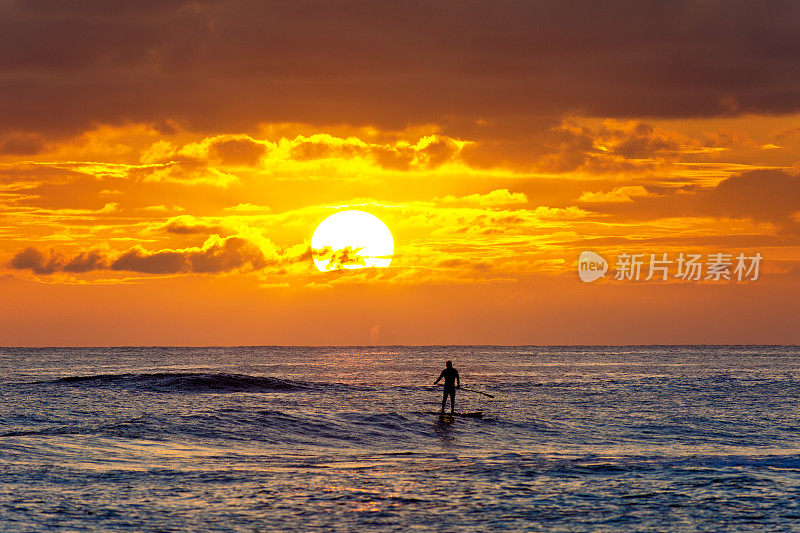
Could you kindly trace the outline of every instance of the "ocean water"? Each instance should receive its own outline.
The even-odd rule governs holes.
[[[542,347],[441,346],[437,347],[45,348],[0,348],[0,531],[303,531],[424,530],[635,531],[800,530],[800,348],[756,346]],[[458,411],[482,411],[485,418],[444,420],[428,412],[438,410],[442,392],[431,385],[447,359],[453,359],[464,386],[491,393],[495,399],[460,390],[456,397]]]

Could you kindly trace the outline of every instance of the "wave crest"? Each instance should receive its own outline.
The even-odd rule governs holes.
[[[123,388],[153,392],[213,392],[217,393],[232,392],[286,392],[316,389],[312,383],[267,377],[260,377],[241,374],[215,373],[144,373],[130,374],[117,374],[86,376],[70,376],[46,382],[51,384],[93,388]]]

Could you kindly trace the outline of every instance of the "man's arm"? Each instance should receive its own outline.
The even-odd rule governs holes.
[[[438,384],[438,383],[444,376],[444,371],[442,371],[439,376],[434,383],[434,385]]]

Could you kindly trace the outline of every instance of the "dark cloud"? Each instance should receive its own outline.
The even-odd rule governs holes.
[[[168,221],[163,228],[167,233],[182,234],[218,234],[222,235],[230,233],[218,225],[206,224],[198,221],[192,217],[188,216],[178,216]]]
[[[349,156],[362,155],[364,150],[360,147],[351,145],[332,145],[325,142],[305,141],[299,143],[291,148],[291,158],[298,160],[309,160],[329,158],[343,156]]]
[[[81,273],[96,270],[100,270],[108,268],[108,261],[103,251],[99,250],[89,250],[91,251],[79,253],[60,268],[66,272]]]
[[[118,254],[96,249],[81,252],[69,259],[66,254],[52,249],[42,250],[32,247],[25,248],[14,255],[9,263],[10,267],[17,270],[31,270],[37,274],[52,274],[56,272],[82,273],[101,270],[126,271],[151,274],[206,273],[261,270],[270,266],[279,271],[287,265],[308,262],[312,256],[310,248],[279,253],[273,256],[266,255],[258,245],[242,237],[230,237],[210,242],[201,248],[149,251],[138,245]],[[351,255],[357,251],[344,251],[339,260],[348,263],[359,260],[357,256]]]
[[[122,254],[109,266],[113,270],[122,270],[138,272],[160,274],[193,272],[200,273],[226,272],[239,269],[256,270],[263,268],[270,263],[258,246],[244,239],[236,237],[231,237],[202,249],[189,249],[180,251],[164,250],[151,253],[140,247],[135,247]]]
[[[626,158],[645,158],[668,155],[679,151],[683,146],[676,137],[658,131],[647,123],[640,122],[636,124],[628,131],[611,128],[602,128],[598,135],[604,138],[611,138],[614,142],[613,152]]]
[[[723,180],[702,199],[719,214],[735,217],[750,217],[757,220],[777,222],[783,222],[794,213],[800,212],[800,176],[782,171],[769,169],[751,171]]]
[[[406,170],[414,166],[422,168],[436,168],[448,162],[456,160],[461,150],[457,142],[449,137],[436,136],[422,147],[413,146],[407,143],[399,143],[383,145],[364,145],[356,143],[334,143],[323,141],[301,141],[291,148],[291,158],[297,160],[309,160],[329,158],[347,158],[360,157],[372,159],[376,163],[384,168]]]
[[[709,188],[687,187],[676,189],[659,188],[657,196],[631,197],[631,202],[609,203],[577,203],[595,211],[635,219],[655,219],[667,217],[704,216],[723,218],[746,218],[759,222],[769,222],[786,232],[800,234],[800,220],[796,217],[800,210],[800,176],[777,169],[764,169],[749,171],[724,179],[714,187]]]
[[[550,171],[557,172],[569,172],[589,163],[593,155],[599,155],[600,151],[595,147],[591,133],[586,128],[561,126],[550,129],[541,135],[539,142],[540,146],[536,151],[541,153],[539,164]]]
[[[459,151],[458,145],[452,140],[447,138],[437,137],[434,141],[428,144],[418,152],[418,156],[424,165],[433,168],[437,167],[453,160]]]
[[[200,273],[225,272],[237,269],[259,270],[270,264],[274,264],[275,260],[267,259],[261,249],[253,243],[245,239],[237,237],[230,237],[221,242],[201,251],[189,253],[187,257],[190,271]]]
[[[43,251],[33,247],[29,247],[17,253],[11,260],[10,265],[12,268],[20,270],[25,269],[29,269],[38,274],[49,274],[61,270],[66,261],[63,254],[58,253],[51,249]]]
[[[396,128],[409,123],[440,123],[451,131],[471,129],[478,119],[492,122],[513,121],[523,132],[546,118],[573,112],[605,116],[699,117],[753,112],[782,113],[800,110],[800,3],[786,0],[773,2],[676,0],[671,2],[618,1],[614,2],[445,1],[433,2],[260,2],[255,0],[219,1],[137,2],[133,3],[9,1],[0,4],[0,128],[16,131],[76,131],[94,123],[136,121],[168,124],[168,118],[204,130],[244,131],[262,122],[298,121],[315,124],[347,123]]]
[[[33,134],[13,134],[0,143],[0,154],[17,155],[34,155],[42,151],[46,144],[44,140],[41,136]]]
[[[355,248],[348,246],[344,248],[335,250],[330,247],[325,247],[313,251],[313,257],[317,260],[329,260],[326,270],[340,270],[349,265],[357,265],[366,266],[366,259],[358,253],[363,249],[361,248]]]
[[[631,121],[618,124],[619,128],[604,126],[596,130],[567,122],[526,132],[511,139],[506,138],[492,139],[479,135],[480,142],[467,145],[463,151],[462,159],[472,166],[478,167],[499,165],[558,173],[570,172],[582,168],[597,173],[648,170],[654,165],[646,159],[665,159],[677,157],[688,140],[673,132],[659,130],[644,122]],[[631,161],[631,159],[644,159],[641,161]]]
[[[370,153],[381,167],[388,169],[401,170],[409,170],[414,159],[414,152],[411,148],[403,149],[402,148],[392,149],[381,146],[376,146],[371,149]]]
[[[108,268],[108,262],[104,251],[98,250],[83,251],[69,260],[63,253],[51,249],[41,250],[34,247],[28,247],[14,255],[10,262],[11,267],[18,270],[29,269],[38,274],[51,274],[58,271],[80,273]]]
[[[210,150],[212,156],[214,156],[224,164],[241,165],[248,165],[253,166],[257,164],[262,156],[266,153],[266,147],[262,144],[253,141],[248,139],[228,139],[213,143]]]
[[[51,274],[59,271],[64,272],[82,273],[97,270],[112,270],[156,274],[229,272],[235,270],[257,270],[276,263],[276,259],[268,259],[257,245],[243,238],[232,237],[220,241],[202,249],[166,250],[150,252],[139,246],[134,247],[112,259],[104,252],[97,250],[82,252],[68,260],[63,253],[52,250],[39,250],[33,247],[29,247],[17,253],[10,261],[10,267],[19,270],[29,269],[38,274]]]
[[[188,265],[186,259],[183,253],[177,251],[167,250],[159,251],[151,253],[140,247],[134,247],[125,252],[111,263],[111,270],[131,271],[144,273],[163,274],[186,272]]]

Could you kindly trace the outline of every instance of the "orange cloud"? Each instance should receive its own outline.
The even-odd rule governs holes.
[[[517,204],[526,204],[528,200],[527,196],[523,193],[512,193],[507,189],[498,189],[485,194],[474,194],[461,197],[457,197],[449,195],[437,200],[447,204],[469,204],[483,206],[497,206]]]
[[[628,202],[633,202],[633,197],[646,197],[652,194],[644,186],[624,186],[615,188],[609,192],[584,192],[578,199],[579,202],[590,203],[605,203]]]

